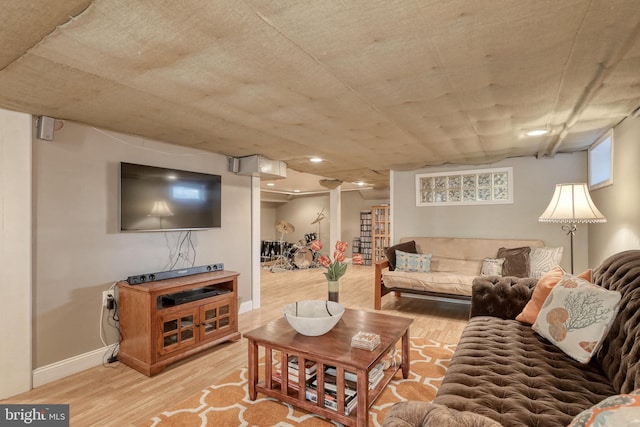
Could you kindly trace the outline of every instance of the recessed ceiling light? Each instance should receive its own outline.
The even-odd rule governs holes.
[[[322,162],[324,160],[321,158],[317,157],[314,157],[310,158],[310,161],[316,163]]]
[[[293,192],[295,193],[299,193],[302,191],[298,189],[294,189]]]
[[[547,129],[534,129],[536,130],[531,130],[526,132],[526,135],[529,136],[536,136],[545,135],[551,132]]]
[[[361,181],[359,182],[354,183],[359,186],[363,186],[367,184],[366,183]]]
[[[275,186],[275,183],[271,182],[270,182],[265,185],[269,186]]]

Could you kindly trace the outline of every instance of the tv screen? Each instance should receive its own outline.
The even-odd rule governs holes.
[[[120,162],[120,231],[161,231],[207,229],[221,226],[221,176],[216,175]]]

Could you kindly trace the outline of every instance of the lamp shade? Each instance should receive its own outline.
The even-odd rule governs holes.
[[[539,218],[539,222],[562,223],[602,223],[606,222],[606,218],[597,208],[591,198],[586,183],[573,183],[571,184],[557,184],[551,201],[546,209]]]

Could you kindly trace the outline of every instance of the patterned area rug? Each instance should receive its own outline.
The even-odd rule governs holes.
[[[172,426],[190,427],[201,426],[270,426],[287,427],[292,426],[315,427],[325,427],[341,425],[323,417],[301,410],[258,393],[257,401],[250,401],[248,397],[247,369],[243,368],[227,377],[218,384],[208,387],[170,410],[164,412],[141,425],[146,427],[153,426],[167,427]],[[411,338],[411,365],[409,378],[405,380],[399,371],[369,411],[369,426],[381,426],[387,411],[394,403],[405,400],[418,400],[429,401],[434,398],[456,346],[443,344],[423,338]],[[395,357],[399,360],[399,350]]]

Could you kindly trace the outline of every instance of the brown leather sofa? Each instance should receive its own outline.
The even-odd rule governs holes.
[[[387,427],[407,426],[538,426],[542,427],[567,426],[577,414],[610,396],[630,392],[640,387],[640,249],[618,253],[608,258],[593,271],[592,282],[604,288],[619,291],[622,295],[618,313],[601,347],[588,364],[582,364],[572,359],[548,341],[541,337],[529,326],[514,320],[529,299],[536,282],[532,279],[486,277],[476,279],[473,288],[471,318],[462,336],[435,400],[431,403],[414,401],[398,403],[388,412],[383,425]]]

